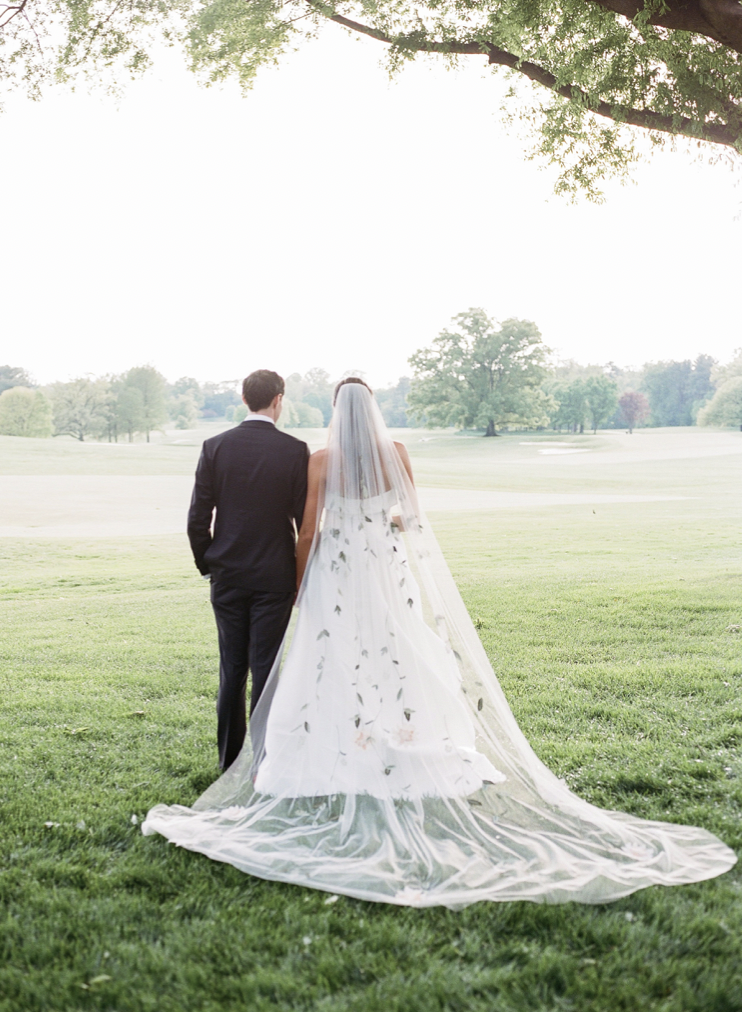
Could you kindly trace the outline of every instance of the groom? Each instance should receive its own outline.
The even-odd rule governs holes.
[[[308,445],[275,428],[283,407],[284,381],[277,373],[258,369],[243,381],[243,398],[249,412],[243,423],[205,441],[199,461],[188,518],[188,535],[198,571],[211,579],[211,600],[217,624],[220,655],[220,680],[217,704],[219,763],[224,770],[233,763],[241,750],[246,732],[246,684],[248,667],[252,675],[251,714],[259,698],[275,660],[289,620],[295,595],[295,532],[301,525],[307,490]],[[213,511],[217,510],[212,533],[211,527]]]

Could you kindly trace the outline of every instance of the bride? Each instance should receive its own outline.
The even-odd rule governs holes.
[[[538,760],[516,723],[434,537],[418,506],[407,449],[391,440],[369,388],[352,377],[338,386],[327,448],[310,458],[307,504],[297,547],[298,617],[250,721],[250,736],[235,764],[190,807],[158,805],[149,812],[142,829],[251,874],[371,900],[418,906],[444,905],[456,909],[479,900],[602,903],[650,885],[695,882],[721,874],[735,864],[735,853],[704,829],[650,821],[594,807],[576,796]]]

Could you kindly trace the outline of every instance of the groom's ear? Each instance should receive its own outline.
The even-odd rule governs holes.
[[[249,405],[243,393],[242,397],[242,401],[249,410]]]

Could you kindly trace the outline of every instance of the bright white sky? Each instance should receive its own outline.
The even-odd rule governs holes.
[[[628,365],[707,352],[725,361],[742,342],[740,299],[742,248],[741,194],[728,168],[694,164],[686,153],[664,153],[635,174],[636,186],[610,185],[605,206],[571,205],[552,195],[554,174],[523,160],[522,143],[498,124],[500,85],[477,59],[455,74],[436,63],[416,64],[391,84],[380,64],[383,49],[371,40],[353,41],[339,28],[330,25],[320,40],[261,74],[253,92],[243,99],[234,88],[202,90],[172,55],[119,103],[99,95],[56,93],[38,105],[12,97],[0,119],[5,186],[0,226],[3,250],[0,363],[24,366],[41,382],[153,364],[172,380],[182,375],[222,381],[264,366],[287,374],[320,365],[334,375],[361,368],[373,383],[385,384],[410,371],[405,361],[414,350],[430,342],[457,312],[479,305],[500,320],[512,315],[534,320],[560,357]]]

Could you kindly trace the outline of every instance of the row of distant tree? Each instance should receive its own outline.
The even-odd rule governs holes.
[[[151,433],[169,425],[179,429],[192,429],[202,418],[240,422],[248,412],[241,399],[239,380],[201,383],[194,378],[184,377],[171,384],[152,365],[133,367],[123,374],[100,377],[82,377],[66,382],[54,383],[42,388],[35,386],[27,372],[19,367],[0,366],[0,434],[43,437],[66,434],[80,440],[132,441],[141,434],[149,441]],[[313,369],[303,376],[297,373],[287,377],[281,425],[286,428],[321,427],[329,425],[335,381],[322,369]],[[404,379],[393,387],[376,392],[388,424],[399,427],[407,425],[406,396],[411,381]]]
[[[223,419],[239,423],[248,412],[241,399],[239,380],[201,383],[194,378],[184,377],[171,384],[152,365],[133,367],[123,374],[100,377],[82,377],[66,382],[54,383],[42,388],[35,386],[27,372],[19,367],[0,366],[0,434],[43,437],[66,434],[80,440],[132,441],[141,434],[149,441],[151,433],[169,425],[179,429],[191,429],[202,419]],[[287,378],[281,426],[286,428],[327,426],[331,417],[334,382],[322,369],[314,369],[302,376],[296,372]],[[393,425],[406,425],[405,394],[410,382],[404,379],[395,387],[377,392],[388,422]]]
[[[81,377],[68,382],[57,382],[43,388],[35,388],[27,374],[21,369],[5,366],[0,368],[0,430],[3,434],[34,436],[69,435],[81,441],[90,438],[114,441],[125,438],[131,441],[141,433],[149,441],[151,432],[159,429],[170,419],[177,425],[196,423],[197,412],[188,394],[183,394],[177,384],[169,386],[162,375],[152,366],[135,367],[120,375],[94,378]]]
[[[409,360],[414,373],[407,396],[408,415],[426,424],[481,429],[490,437],[507,428],[551,428],[558,431],[583,432],[585,428],[618,427],[632,429],[638,425],[677,426],[700,424],[742,427],[742,349],[738,349],[732,362],[722,367],[710,356],[702,354],[694,360],[649,363],[639,370],[621,369],[614,364],[581,366],[572,361],[553,366],[549,364],[550,349],[545,346],[537,326],[529,320],[509,319],[498,324],[481,309],[472,309],[455,317],[450,328],[443,330],[430,346],[417,351]]]
[[[742,427],[742,348],[731,363],[721,366],[708,354],[692,360],[651,363],[638,370],[619,369],[615,364],[583,366],[571,361],[553,367],[537,326],[530,321],[511,319],[498,324],[479,308],[458,315],[429,347],[418,350],[410,359],[413,375],[375,393],[386,423],[394,428],[415,424],[484,430],[490,437],[507,428],[545,428],[576,433],[606,427],[713,425]],[[137,366],[119,375],[80,378],[38,388],[23,369],[0,365],[0,433],[23,436],[69,435],[77,439],[129,440],[169,426],[190,430],[202,419],[243,420],[247,411],[241,400],[239,380],[205,384],[187,376],[171,384],[152,366]],[[281,426],[288,428],[321,427],[330,423],[334,382],[326,371],[314,368],[304,375],[294,373],[287,378]]]

